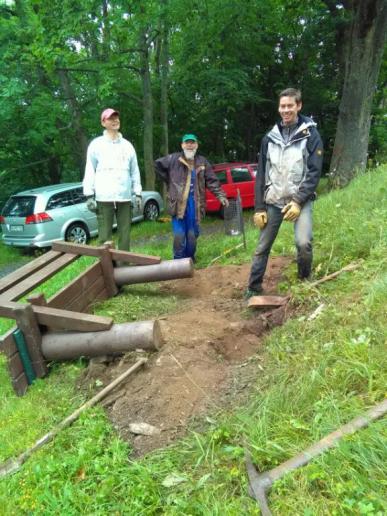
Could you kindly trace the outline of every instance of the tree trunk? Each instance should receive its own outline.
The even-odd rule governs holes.
[[[141,74],[143,94],[143,109],[144,127],[143,142],[144,158],[145,180],[145,189],[150,190],[154,190],[155,186],[155,177],[153,153],[153,102],[151,86],[151,80],[149,64],[149,51],[145,28],[141,36],[141,46],[142,50],[141,55]]]
[[[83,178],[86,155],[88,144],[88,140],[85,132],[82,126],[81,117],[81,112],[75,94],[71,85],[67,70],[59,69],[58,73],[62,89],[65,95],[65,100],[67,101],[71,111],[73,119],[73,125],[77,142],[74,147],[74,151],[76,154],[76,161],[78,164],[80,181]]]
[[[169,153],[168,130],[168,82],[169,60],[169,37],[167,13],[164,11],[162,18],[162,28],[161,45],[160,66],[161,70],[160,79],[160,111],[161,137],[161,147],[160,145],[161,155],[166,155]],[[162,0],[163,7],[166,9],[168,4],[168,0]]]
[[[346,30],[344,40],[345,65],[343,90],[341,99],[335,141],[330,168],[331,186],[341,187],[347,185],[358,171],[362,171],[366,168],[372,105],[372,101],[377,83],[386,37],[387,21],[387,5],[386,0],[351,0],[343,3],[346,8],[350,17]]]

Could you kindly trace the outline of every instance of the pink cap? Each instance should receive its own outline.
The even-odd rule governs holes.
[[[106,119],[110,118],[111,116],[115,114],[115,115],[119,115],[119,113],[118,111],[111,108],[106,108],[108,109],[103,110],[101,114],[101,122],[102,122]]]

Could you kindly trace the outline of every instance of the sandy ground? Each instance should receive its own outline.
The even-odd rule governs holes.
[[[160,283],[160,289],[184,299],[176,312],[159,319],[165,344],[158,352],[151,354],[145,367],[139,370],[105,399],[104,405],[113,424],[122,438],[130,442],[135,457],[154,449],[166,446],[185,433],[192,422],[229,404],[239,404],[246,386],[260,373],[258,356],[263,356],[262,336],[273,327],[283,322],[290,309],[286,306],[274,309],[248,309],[243,298],[243,291],[247,282],[250,264],[239,266],[213,266],[206,269],[196,270],[193,278]],[[82,380],[84,386],[98,381],[105,385],[129,367],[139,356],[133,353],[108,364],[91,361]],[[284,268],[290,261],[285,258],[274,258],[270,261],[264,286],[266,294],[277,294],[276,288]],[[153,435],[135,435],[129,429],[130,423],[146,423],[155,427],[158,431]],[[257,358],[252,367],[245,367],[253,356]]]

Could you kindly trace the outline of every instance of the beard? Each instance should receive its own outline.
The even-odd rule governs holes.
[[[187,160],[193,160],[195,156],[196,152],[196,150],[192,150],[184,149],[184,155]]]

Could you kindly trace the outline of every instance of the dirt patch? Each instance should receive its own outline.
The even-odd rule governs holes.
[[[286,306],[274,309],[251,311],[247,309],[243,294],[250,270],[250,264],[238,266],[216,266],[196,271],[193,278],[160,283],[161,290],[178,296],[181,301],[178,312],[159,318],[165,343],[160,351],[150,356],[147,364],[105,400],[106,409],[119,435],[131,443],[134,455],[140,455],[156,448],[164,447],[183,435],[193,417],[203,415],[210,409],[218,408],[246,387],[249,375],[246,366],[253,355],[258,360],[262,351],[262,335],[273,327],[282,323],[287,315]],[[90,363],[83,383],[107,383],[124,371],[137,357],[130,354],[108,365],[94,361]],[[285,258],[273,258],[269,262],[264,289],[269,294],[274,294],[284,268],[290,261]],[[133,435],[129,430],[129,424],[141,422],[153,425],[161,432],[151,436]],[[254,376],[260,370],[255,365]]]

